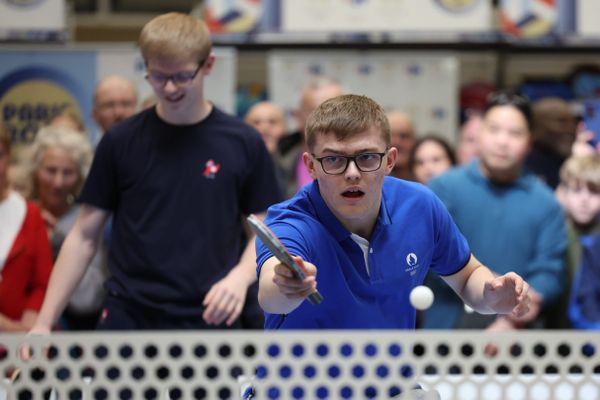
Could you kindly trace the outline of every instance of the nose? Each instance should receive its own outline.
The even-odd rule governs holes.
[[[52,180],[52,185],[54,189],[61,189],[64,187],[65,181],[63,174],[59,173],[57,173],[53,175]]]
[[[170,77],[166,82],[163,88],[165,92],[172,92],[177,90],[177,87]]]
[[[351,180],[360,179],[361,173],[357,166],[356,165],[355,160],[349,160],[347,168],[345,172],[345,178]]]

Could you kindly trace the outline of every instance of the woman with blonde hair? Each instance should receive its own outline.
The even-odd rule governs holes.
[[[52,267],[52,257],[44,222],[38,208],[32,203],[27,201],[9,186],[8,173],[11,144],[4,130],[0,126],[0,332],[21,331],[27,331],[32,327],[41,307]]]
[[[31,180],[32,196],[42,210],[42,214],[46,223],[55,259],[58,255],[65,237],[74,224],[79,212],[79,206],[75,203],[89,170],[93,156],[91,147],[87,139],[80,133],[69,128],[48,126],[40,129],[29,152],[29,171]],[[92,265],[75,291],[63,316],[63,320],[66,329],[83,330],[91,330],[95,328],[95,324],[99,315],[102,301],[104,296],[103,283],[106,278],[103,251],[99,250],[96,254]]]

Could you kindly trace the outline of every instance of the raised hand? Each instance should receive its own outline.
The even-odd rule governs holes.
[[[484,299],[489,308],[500,314],[510,314],[515,317],[522,317],[528,312],[531,299],[529,295],[529,285],[517,274],[512,271],[504,275],[496,277],[485,283],[484,290]]]

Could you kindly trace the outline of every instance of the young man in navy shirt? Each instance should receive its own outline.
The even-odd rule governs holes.
[[[257,240],[257,258],[259,281],[259,301],[266,313],[266,329],[414,328],[416,311],[409,303],[409,294],[413,288],[421,284],[430,269],[438,274],[475,310],[482,313],[511,313],[522,316],[528,309],[528,284],[514,272],[499,277],[476,260],[442,203],[424,186],[387,176],[394,166],[398,150],[390,146],[390,128],[384,110],[375,102],[365,96],[345,95],[326,101],[311,114],[306,129],[307,152],[303,154],[304,163],[315,180],[290,200],[269,208],[266,222],[306,270],[306,278],[302,281],[295,280],[289,270],[277,260],[261,241]],[[318,287],[325,300],[316,307],[303,300]]]
[[[110,128],[98,145],[93,165],[80,198],[81,210],[76,224],[67,237],[55,265],[42,310],[32,331],[36,333],[48,332],[86,269],[108,216],[114,214],[109,260],[110,277],[106,285],[108,294],[98,329],[187,329],[222,328],[237,324],[249,285],[256,281],[254,245],[252,239],[245,245],[245,215],[252,213],[264,214],[268,206],[277,200],[274,171],[270,157],[259,134],[241,121],[222,112],[204,98],[204,78],[211,72],[215,59],[211,51],[210,35],[204,23],[188,14],[170,13],[156,17],[146,24],[141,33],[139,44],[146,63],[147,77],[158,99],[156,105]]]

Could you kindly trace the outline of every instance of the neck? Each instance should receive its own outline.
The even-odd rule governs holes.
[[[397,167],[395,166],[390,174],[392,176],[400,179],[407,180],[412,180],[412,175],[408,167]]]
[[[588,234],[593,233],[594,230],[597,229],[600,224],[600,220],[594,219],[586,223],[579,223],[573,220],[573,223],[577,231],[583,234]]]
[[[40,205],[41,208],[49,212],[53,216],[58,219],[68,212],[71,207],[71,204],[65,203],[66,204],[54,205],[50,206],[41,204]]]
[[[514,182],[519,178],[521,169],[520,170],[520,165],[518,168],[504,171],[494,171],[488,168],[482,163],[480,163],[480,171],[486,178],[495,183],[502,184],[510,184]]]
[[[372,213],[370,210],[364,215],[358,218],[352,219],[343,219],[336,215],[336,216],[341,222],[344,227],[349,231],[366,239],[370,240],[376,223],[379,212],[380,207],[376,207]]]
[[[368,224],[363,224],[355,226],[351,226],[351,224],[346,225],[345,227],[351,232],[365,239],[370,241],[373,231],[375,223],[376,220],[374,220]]]
[[[170,110],[161,103],[159,102],[156,107],[157,114],[165,121],[173,125],[192,125],[200,122],[205,119],[212,110],[212,104],[207,101],[202,100],[199,105],[191,108],[191,112],[189,109],[174,110]]]

